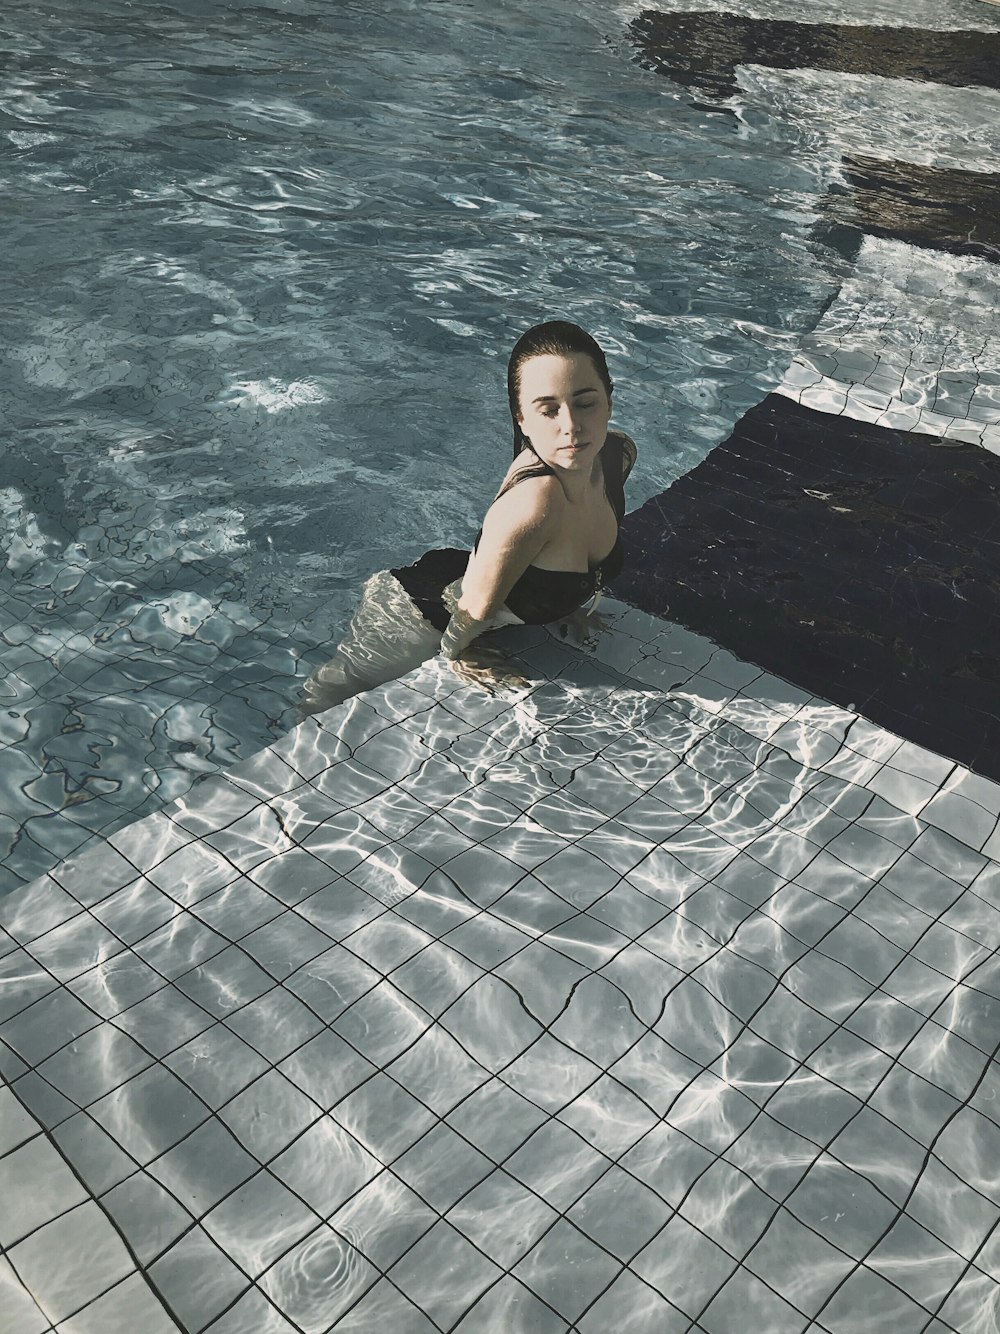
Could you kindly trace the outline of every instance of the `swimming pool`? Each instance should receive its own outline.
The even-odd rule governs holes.
[[[6,20],[20,63],[5,87],[9,254],[3,497],[6,518],[5,641],[4,886],[18,886],[79,846],[178,795],[198,775],[248,755],[286,730],[300,682],[344,627],[365,577],[436,546],[470,543],[508,450],[502,366],[517,332],[555,308],[602,332],[619,369],[622,420],[647,444],[630,503],[656,493],[699,460],[779,378],[847,270],[841,257],[809,236],[830,168],[784,128],[741,140],[728,117],[704,113],[634,64],[625,22],[584,4],[569,28],[536,6],[513,5],[485,18],[467,5],[386,6],[285,4],[236,11],[224,4],[151,9],[126,5],[12,6]]]
[[[987,496],[998,417],[989,347],[990,234],[950,238],[954,181],[934,224],[880,200],[914,169],[955,171],[982,192],[995,165],[994,89],[935,90],[935,123],[913,127],[929,91],[901,71],[745,65],[746,29],[713,3],[686,17],[688,44],[652,44],[671,24],[586,7],[572,31],[535,7],[338,8],[281,8],[121,11],[92,18],[15,7],[22,71],[4,94],[19,190],[10,427],[6,651],[12,685],[4,805],[11,831],[3,925],[3,1176],[12,1208],[3,1299],[23,1329],[340,1329],[731,1330],[751,1313],[759,1329],[993,1330],[996,1317],[994,1143],[997,793],[960,730],[928,735],[894,688],[838,696],[860,681],[808,656],[810,610],[765,536],[792,517],[809,588],[851,512],[885,521],[887,490],[922,445],[921,477],[953,446],[970,450]],[[511,636],[533,686],[515,705],[459,689],[433,665],[285,735],[300,679],[339,631],[368,572],[473,534],[503,442],[501,360],[518,330],[554,307],[601,333],[621,387],[620,419],[643,445],[631,499],[635,584],[596,656],[575,653],[542,632]],[[758,528],[725,536],[736,557],[713,584],[682,538],[723,514],[736,476]],[[948,631],[972,664],[973,694],[939,696],[946,719],[980,715],[982,604]],[[949,55],[949,30],[997,33],[990,10],[970,2],[906,12]],[[886,606],[844,574],[836,624],[866,643]],[[777,580],[802,636],[747,646]],[[833,477],[800,478],[789,462],[799,440],[825,443]],[[926,604],[891,607],[906,673]],[[983,507],[961,534],[985,560],[993,534]],[[823,5],[809,19],[835,52],[840,10]],[[901,310],[919,324],[918,355],[894,336]],[[797,20],[778,3],[740,9],[761,23]],[[899,22],[890,5],[871,4],[849,24]],[[701,636],[663,619],[686,588],[683,617]],[[101,248],[79,254],[81,210]],[[864,460],[878,444],[878,509]],[[989,588],[970,565],[955,587]]]

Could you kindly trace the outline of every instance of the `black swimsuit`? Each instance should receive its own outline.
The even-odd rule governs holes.
[[[624,548],[619,534],[611,551],[587,572],[551,570],[529,565],[508,594],[505,604],[520,620],[530,624],[545,624],[569,615],[619,574],[624,566]],[[412,565],[390,570],[434,628],[444,632],[451,615],[440,596],[444,588],[466,572],[470,552],[447,548],[428,551]],[[605,490],[620,524],[624,516],[623,459],[622,437],[610,432],[601,453]],[[482,533],[480,529],[474,547],[475,551]]]

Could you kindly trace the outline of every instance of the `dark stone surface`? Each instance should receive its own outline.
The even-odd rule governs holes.
[[[626,572],[613,584],[616,596],[709,636],[732,651],[842,706],[852,706],[882,726],[1000,780],[1000,459],[979,447],[945,445],[933,437],[883,428],[807,409],[780,395],[771,395],[741,419],[730,438],[666,491],[626,517],[622,530],[627,552]]]
[[[930,167],[858,156],[845,156],[841,170],[851,188],[849,192],[830,191],[821,203],[822,226],[853,228],[866,235],[899,240],[912,245],[1000,260],[1000,175]]]
[[[631,22],[631,33],[640,50],[638,60],[706,97],[727,97],[736,90],[735,66],[749,62],[777,69],[808,68],[916,80],[960,87],[975,85],[1000,88],[1000,33],[947,31],[765,20],[725,13],[698,12],[665,14],[648,9]]]

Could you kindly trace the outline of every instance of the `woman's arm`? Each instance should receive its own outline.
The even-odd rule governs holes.
[[[549,540],[556,523],[561,492],[555,479],[543,477],[530,479],[492,503],[485,517],[478,548],[471,556],[462,583],[462,593],[442,639],[441,652],[446,658],[456,658],[491,622],[503,606],[511,589]]]

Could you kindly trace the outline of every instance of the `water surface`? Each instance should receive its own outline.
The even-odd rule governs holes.
[[[535,320],[561,314],[592,328],[607,346],[617,381],[616,417],[642,444],[630,506],[687,472],[778,379],[841,277],[845,261],[809,236],[831,165],[794,127],[765,118],[755,127],[692,106],[684,93],[635,63],[625,15],[586,0],[569,23],[559,6],[438,4],[107,4],[8,5],[0,25],[11,59],[0,85],[0,133],[8,262],[3,340],[7,450],[0,467],[6,563],[0,579],[4,685],[3,884],[26,881],[97,829],[110,830],[184,790],[195,776],[253,752],[288,726],[301,680],[343,630],[365,578],[434,546],[470,543],[509,456],[503,381],[507,351]]]

